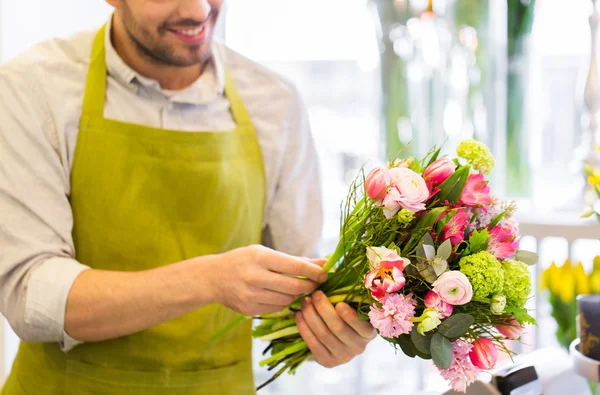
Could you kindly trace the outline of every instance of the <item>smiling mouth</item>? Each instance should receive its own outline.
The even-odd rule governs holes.
[[[209,27],[205,24],[201,24],[203,25],[193,28],[167,29],[171,33],[181,41],[187,44],[195,45],[199,44],[203,42],[207,39]]]
[[[171,31],[178,34],[184,35],[189,37],[193,37],[199,35],[205,29],[205,25],[203,25],[193,29],[168,29]]]

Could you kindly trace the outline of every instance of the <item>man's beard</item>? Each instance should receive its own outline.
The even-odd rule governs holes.
[[[210,46],[205,54],[200,52],[200,48],[204,43],[196,45],[192,45],[188,47],[190,56],[178,56],[171,45],[156,39],[164,36],[169,33],[165,23],[158,28],[156,37],[136,22],[126,2],[123,2],[123,7],[122,11],[125,30],[130,39],[134,44],[139,55],[155,64],[164,66],[187,67],[204,63],[210,56]],[[215,18],[212,12],[206,22],[210,19]]]

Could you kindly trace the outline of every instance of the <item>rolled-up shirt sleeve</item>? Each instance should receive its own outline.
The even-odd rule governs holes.
[[[298,92],[293,88],[292,100],[286,126],[285,148],[273,198],[273,202],[266,214],[266,228],[265,237],[268,245],[280,251],[297,256],[317,257],[318,252],[317,247],[321,234],[323,223],[322,194],[321,188],[318,155],[312,134],[307,110]]]
[[[58,136],[53,128],[53,121],[34,86],[35,78],[5,66],[0,72],[0,312],[6,317],[15,333],[26,342],[58,342],[66,352],[78,343],[64,332],[64,322],[67,298],[72,285],[78,275],[88,267],[74,260],[74,248],[71,234],[73,219],[68,197],[69,184],[69,173],[60,154]]]

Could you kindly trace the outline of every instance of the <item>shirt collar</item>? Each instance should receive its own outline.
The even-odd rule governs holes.
[[[156,81],[141,75],[126,64],[116,51],[111,41],[112,15],[107,24],[105,37],[106,59],[107,70],[109,74],[130,89],[137,92],[141,89],[148,89],[159,92],[172,101],[187,104],[199,105],[206,104],[214,100],[218,96],[223,95],[225,86],[225,73],[222,61],[217,49],[213,43],[212,48],[212,55],[210,60],[205,67],[203,73],[196,81],[186,88],[179,91],[167,93],[161,89],[159,83]]]

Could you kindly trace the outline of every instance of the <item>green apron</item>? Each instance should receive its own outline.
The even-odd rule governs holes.
[[[231,131],[185,132],[148,127],[109,120],[103,117],[107,75],[103,26],[95,39],[89,71],[71,179],[72,190],[70,200],[74,216],[73,233],[77,260],[96,269],[123,271],[140,271],[203,255],[220,253],[239,247],[261,242],[265,194],[265,179],[261,153],[253,126],[230,77],[226,75],[225,91],[237,128]],[[210,305],[189,314],[138,333],[108,341],[82,344],[65,354],[56,343],[22,343],[2,395],[33,394],[100,395],[142,394],[149,395],[178,394],[228,395],[255,394],[251,357],[251,321],[241,324],[209,347],[209,338],[236,317],[236,313],[220,305]]]

